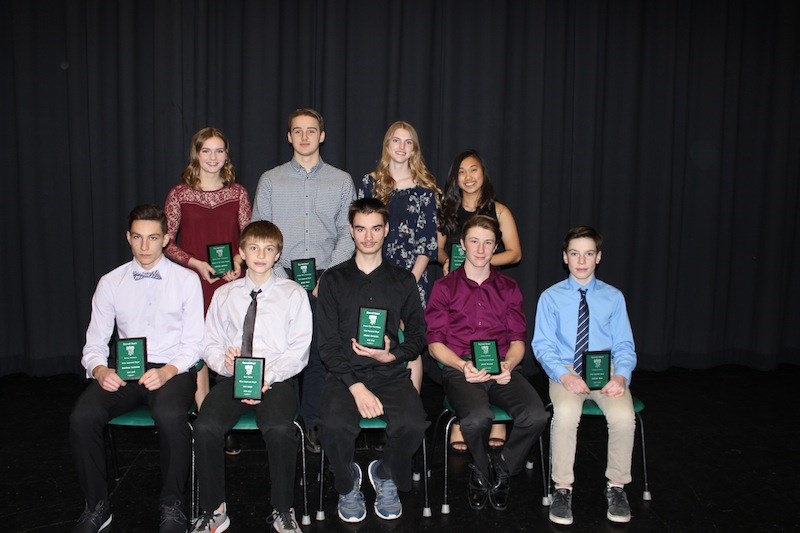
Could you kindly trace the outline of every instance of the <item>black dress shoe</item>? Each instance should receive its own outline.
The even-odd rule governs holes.
[[[470,474],[468,481],[467,492],[469,506],[473,509],[480,510],[485,507],[491,487],[489,480],[486,477],[474,464],[469,464],[468,467]]]
[[[510,474],[504,459],[498,454],[492,457],[493,482],[489,494],[489,500],[492,507],[497,510],[505,510],[507,507],[510,488]]]
[[[227,455],[234,456],[240,454],[242,450],[239,442],[237,437],[232,433],[228,433],[225,437],[225,441],[224,450]]]
[[[317,454],[321,452],[321,448],[317,436],[316,429],[312,427],[306,431],[305,440],[306,450],[311,453]]]

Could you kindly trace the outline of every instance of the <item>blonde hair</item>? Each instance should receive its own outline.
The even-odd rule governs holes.
[[[422,155],[417,132],[414,127],[404,121],[395,121],[387,130],[384,138],[381,158],[373,174],[375,184],[373,196],[386,204],[395,189],[395,181],[389,173],[389,166],[391,159],[389,153],[389,144],[397,129],[405,129],[410,133],[414,146],[414,150],[408,161],[414,183],[425,188],[434,191],[437,207],[440,203],[441,191],[438,187],[435,179],[426,166]]]
[[[193,189],[199,189],[200,175],[199,153],[206,140],[213,138],[218,138],[223,141],[226,155],[226,160],[220,172],[220,177],[223,183],[223,187],[230,187],[235,181],[235,170],[230,157],[229,141],[219,129],[212,127],[207,127],[198,131],[193,137],[190,146],[189,159],[189,163],[182,173],[182,179],[185,184]]]

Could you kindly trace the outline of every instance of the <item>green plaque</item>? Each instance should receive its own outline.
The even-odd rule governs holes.
[[[590,390],[598,390],[603,388],[610,380],[610,367],[611,355],[609,351],[586,351],[584,354],[584,360],[582,372],[582,376],[587,385]]]
[[[485,370],[490,374],[499,374],[502,372],[500,364],[498,349],[496,340],[473,340],[471,343],[471,355],[473,364],[478,371]]]
[[[230,243],[207,245],[208,257],[208,262],[215,272],[211,277],[222,277],[229,271],[233,270],[233,257]]]
[[[116,353],[117,357],[116,372],[121,379],[128,381],[132,381],[139,380],[146,371],[147,350],[146,347],[146,337],[137,338],[119,339],[116,343]]]
[[[264,359],[257,358],[238,357],[234,359],[234,381],[233,394],[235,399],[241,399],[262,400],[262,393],[264,370]]]
[[[451,272],[463,265],[466,260],[466,254],[464,249],[460,243],[452,243],[450,250],[450,262],[449,271]]]
[[[301,285],[305,290],[310,291],[314,289],[317,282],[315,262],[314,258],[293,260],[291,262],[292,274],[294,281]]]
[[[361,307],[360,306],[357,342],[363,346],[371,348],[385,348],[385,343],[384,339],[388,312],[386,309]]]

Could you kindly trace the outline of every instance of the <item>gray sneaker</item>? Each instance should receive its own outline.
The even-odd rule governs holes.
[[[378,474],[378,469],[380,465],[380,460],[373,460],[368,467],[368,475],[376,494],[376,500],[374,506],[375,511],[378,517],[388,520],[398,519],[402,513],[402,507],[395,483],[391,478],[381,478]]]
[[[607,518],[611,521],[617,523],[628,523],[631,519],[631,513],[630,506],[624,488],[607,485],[605,492],[608,503]]]
[[[271,525],[274,530],[282,533],[286,532],[297,533],[303,533],[295,518],[294,509],[290,509],[289,512],[279,512],[276,510],[267,518],[267,523]]]
[[[549,511],[549,519],[554,523],[561,525],[571,525],[573,522],[573,516],[571,508],[572,492],[570,489],[561,488],[556,490],[551,496],[552,500]]]
[[[355,462],[352,465],[354,480],[354,486],[350,493],[343,495],[339,495],[338,510],[338,515],[343,522],[353,523],[363,521],[366,516],[366,511],[363,493],[360,491],[362,479],[362,473],[360,468]]]
[[[230,522],[226,512],[219,513],[213,512],[205,512],[197,518],[190,533],[220,533],[228,529]]]
[[[181,502],[176,501],[174,505],[169,505],[161,504],[160,506],[161,518],[159,528],[159,533],[185,533],[187,530],[187,520],[181,508]]]
[[[74,533],[96,533],[106,528],[112,521],[113,516],[110,510],[109,502],[102,500],[96,504],[94,509],[90,510],[87,503],[81,516],[72,531]]]

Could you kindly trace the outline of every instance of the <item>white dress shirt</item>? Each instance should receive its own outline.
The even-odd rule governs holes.
[[[135,260],[120,266],[100,279],[93,297],[91,318],[86,334],[86,343],[83,349],[82,365],[87,369],[87,377],[92,377],[92,371],[99,365],[108,365],[109,353],[109,342],[116,322],[119,339],[145,337],[147,341],[147,362],[159,364],[170,364],[176,367],[179,373],[185,372],[197,362],[202,354],[203,340],[203,299],[200,281],[196,273],[163,257],[149,271],[145,271]],[[134,277],[134,272],[151,272],[157,270],[161,279],[144,278],[137,281]]]
[[[273,275],[258,288],[247,275],[221,287],[214,293],[206,318],[204,359],[212,370],[223,376],[233,375],[225,366],[225,351],[232,347],[241,348],[245,315],[252,300],[250,295],[251,291],[261,289],[257,297],[258,303],[254,331],[252,356],[265,359],[264,382],[269,385],[287,380],[300,373],[307,364],[313,330],[312,315],[306,291],[296,282]]]

